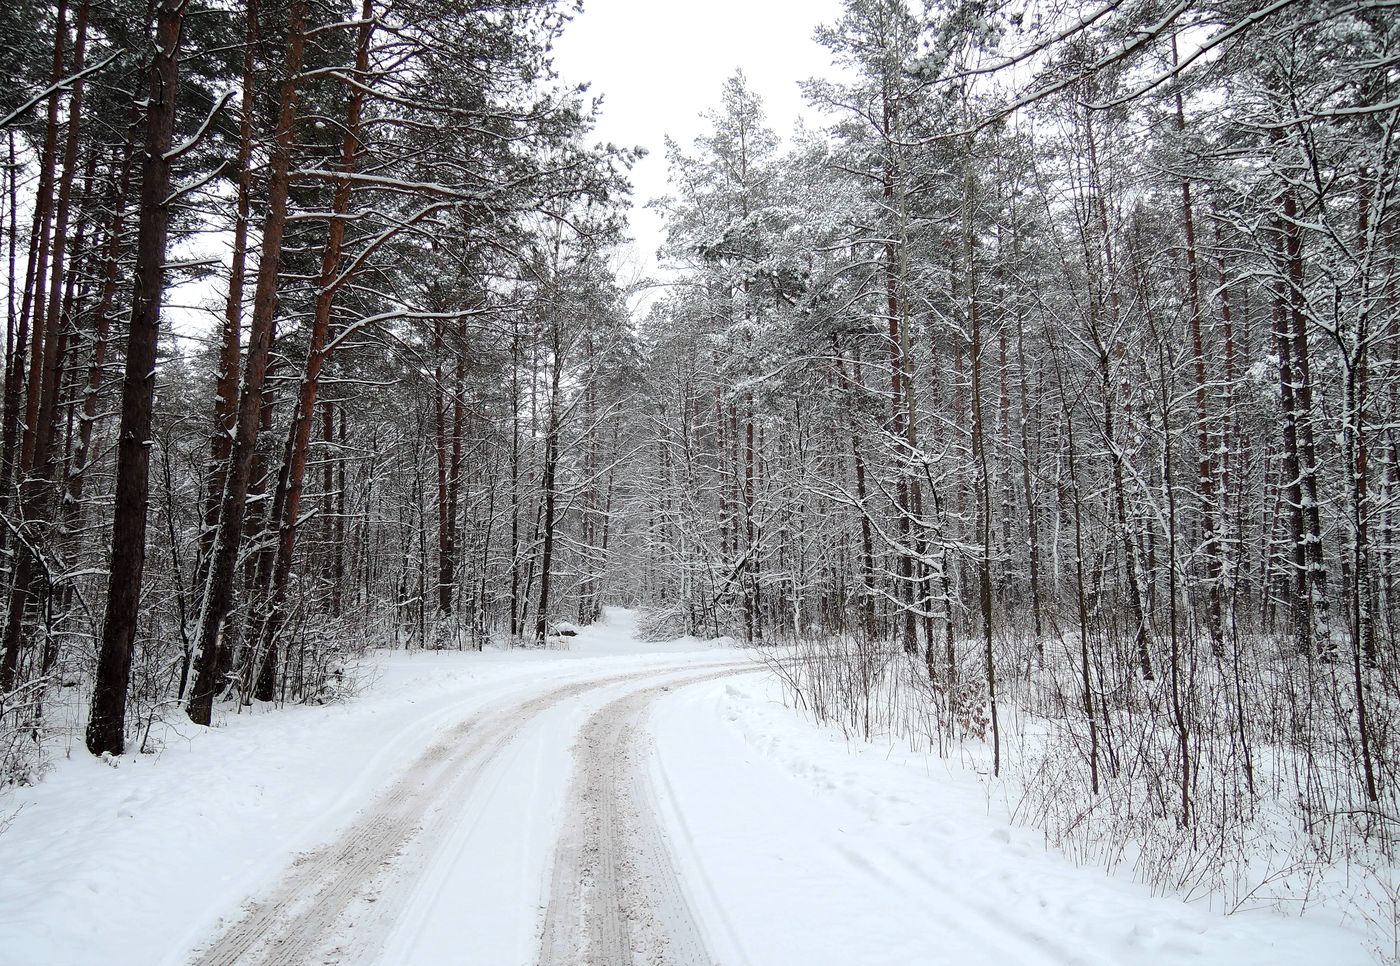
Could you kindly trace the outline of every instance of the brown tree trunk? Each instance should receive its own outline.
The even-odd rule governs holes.
[[[447,511],[450,541],[449,554],[451,565],[447,583],[449,595],[455,592],[462,551],[458,536],[463,476],[463,444],[465,428],[465,353],[459,345],[455,353],[455,362],[453,371],[451,437],[450,461],[448,466]]]
[[[273,334],[282,241],[285,228],[290,164],[305,43],[304,22],[309,0],[292,0],[289,10],[289,31],[276,134],[272,148],[267,193],[267,209],[235,429],[220,516],[205,584],[197,642],[196,677],[187,708],[191,721],[206,725],[210,723],[213,701],[219,687],[220,649],[233,602],[236,565],[263,401],[263,388]]]
[[[509,636],[512,641],[525,633],[520,618],[521,609],[520,574],[520,460],[521,452],[519,419],[512,419],[511,424],[511,455],[510,486],[511,490],[509,592]],[[518,411],[520,403],[519,374],[521,356],[518,323],[513,320],[511,374],[511,403],[513,411]]]
[[[1223,654],[1223,567],[1219,525],[1223,517],[1217,498],[1217,474],[1212,437],[1213,417],[1209,404],[1209,393],[1203,334],[1203,312],[1191,185],[1190,179],[1181,180],[1181,204],[1187,272],[1188,320],[1193,365],[1198,467],[1197,489],[1202,527],[1202,543],[1207,585],[1207,624],[1212,651],[1218,656]],[[1177,133],[1185,134],[1184,100],[1179,89],[1175,95]],[[1172,59],[1176,63],[1176,40],[1172,38]]]
[[[991,569],[992,499],[990,469],[985,428],[983,388],[983,344],[977,270],[976,244],[969,219],[967,236],[971,373],[972,440],[976,469],[978,509],[977,520],[980,545],[978,560],[979,595],[984,665],[988,693],[993,754],[993,775],[999,775],[1001,757],[996,668],[993,646],[993,586]]]
[[[130,191],[135,149],[134,140],[139,113],[128,127],[128,137],[123,147],[117,190],[109,225],[105,254],[102,287],[94,313],[93,330],[93,348],[83,393],[82,411],[79,419],[78,440],[69,468],[67,503],[69,515],[65,525],[70,532],[80,529],[83,516],[82,499],[91,457],[91,443],[99,416],[100,391],[107,357],[112,313],[117,293],[122,239],[125,231],[127,202]]]
[[[543,644],[546,638],[554,551],[556,495],[555,490],[557,464],[559,456],[560,414],[559,408],[562,402],[559,396],[563,364],[558,320],[554,322],[553,351],[544,458],[541,483],[542,503],[540,527],[543,539],[540,564],[540,587],[535,624],[536,643]]]
[[[1298,456],[1300,463],[1306,557],[1306,589],[1311,616],[1310,631],[1316,639],[1309,644],[1321,656],[1331,656],[1335,649],[1329,624],[1330,602],[1328,596],[1326,563],[1321,528],[1317,477],[1318,473],[1313,414],[1312,386],[1307,329],[1301,230],[1299,226],[1295,194],[1291,188],[1284,191],[1282,227],[1287,264],[1289,320],[1293,375]]]
[[[271,595],[261,634],[261,672],[255,697],[264,701],[274,700],[273,681],[282,626],[285,622],[286,598],[294,552],[321,371],[333,347],[328,346],[331,313],[338,290],[345,280],[341,267],[346,220],[352,193],[352,180],[348,177],[356,169],[360,148],[361,116],[368,76],[369,51],[374,28],[371,0],[363,0],[357,39],[355,73],[358,82],[351,87],[341,158],[341,170],[346,176],[336,181],[329,232],[323,255],[309,339],[307,361],[288,444],[281,485],[286,495],[272,520],[278,534],[275,567],[272,578]]]
[[[77,167],[84,82],[80,79],[74,83],[69,103],[62,171],[58,182],[52,248],[47,265],[41,265],[36,275],[36,287],[47,274],[48,292],[42,302],[36,298],[33,320],[35,347],[31,360],[29,395],[32,410],[24,428],[21,463],[19,528],[24,535],[16,548],[18,563],[11,591],[4,633],[3,659],[0,663],[0,693],[15,686],[28,609],[42,603],[51,577],[34,554],[45,539],[53,511],[54,444],[62,366],[67,346],[64,309],[65,282],[72,283],[65,274],[73,186]],[[83,0],[77,12],[73,53],[73,72],[80,73],[84,65],[89,3]],[[61,40],[67,29],[61,4],[58,29]]]
[[[11,369],[15,353],[15,340],[17,321],[16,292],[17,266],[18,222],[19,197],[18,193],[19,164],[17,158],[15,130],[7,131],[8,161],[8,191],[7,272],[5,366],[4,378],[7,391],[12,381]],[[8,448],[0,453],[0,462],[8,461]],[[10,431],[7,425],[5,432]]]
[[[176,113],[178,52],[185,8],[184,0],[162,0],[157,12],[156,47],[150,70],[139,226],[136,244],[137,265],[123,389],[118,448],[112,548],[106,607],[86,742],[91,753],[120,755],[124,750],[125,707],[144,567],[154,375],[166,251],[172,159],[169,155]]]
[[[887,216],[898,221],[883,247],[883,269],[891,374],[891,433],[898,440],[908,443],[910,451],[897,468],[895,497],[900,542],[896,596],[903,606],[903,649],[910,655],[918,652],[917,593],[918,574],[915,567],[911,516],[914,512],[911,485],[917,487],[910,470],[914,449],[908,416],[915,408],[909,378],[912,374],[908,360],[909,338],[902,310],[900,290],[904,200],[902,185],[897,185],[898,175],[893,137],[898,115],[887,82],[881,93],[881,130],[885,136],[887,156],[882,175],[882,197]]]
[[[51,239],[54,195],[54,176],[57,158],[61,92],[57,85],[64,73],[67,32],[67,0],[58,0],[51,77],[54,88],[48,99],[46,127],[40,158],[40,173],[34,201],[33,220],[14,355],[8,360],[3,421],[3,439],[0,443],[0,515],[8,508],[12,487],[30,465],[23,458],[24,444],[36,422],[41,375],[47,272]],[[0,673],[0,691],[8,690],[14,678],[8,647]],[[0,551],[7,545],[10,527],[0,527]],[[21,391],[27,384],[25,419],[20,421]],[[27,382],[25,371],[27,358],[29,367]]]
[[[244,299],[252,182],[252,153],[256,88],[255,53],[259,38],[259,0],[246,0],[245,11],[246,22],[237,164],[237,195],[229,285],[226,296],[210,446],[210,460],[206,483],[199,560],[195,581],[197,587],[203,584],[217,527],[236,421],[242,315]]]
[[[338,455],[336,461],[337,480],[336,497],[336,509],[332,566],[331,617],[341,616],[343,601],[343,587],[345,567],[347,462],[345,454],[347,443],[347,418],[343,402],[338,409]]]
[[[598,548],[597,518],[600,511],[597,480],[599,469],[599,433],[589,432],[584,469],[584,489],[581,502],[581,571],[578,598],[578,622],[585,626],[596,622],[600,615],[597,566]],[[597,416],[595,387],[590,379],[585,391],[583,419],[586,425],[593,426]],[[590,368],[595,363],[594,349],[590,338],[588,346]],[[689,621],[690,606],[688,598],[685,603],[685,612]],[[688,427],[684,427],[685,411],[683,406],[683,434]]]
[[[436,583],[438,615],[448,617],[452,610],[452,593],[455,582],[454,563],[454,551],[455,521],[449,510],[448,486],[449,468],[449,448],[445,381],[443,367],[438,365],[434,374],[434,449],[436,461],[436,501],[438,521],[438,570]],[[435,350],[440,358],[444,351],[442,341],[442,321],[436,324]]]
[[[1107,299],[1102,289],[1089,300],[1090,334],[1097,358],[1102,408],[1102,431],[1109,454],[1112,474],[1112,497],[1116,514],[1131,615],[1134,622],[1135,648],[1141,673],[1146,680],[1154,680],[1152,652],[1153,637],[1150,619],[1150,604],[1140,563],[1139,550],[1128,513],[1126,486],[1125,459],[1115,435],[1114,396],[1110,348],[1100,332],[1099,315],[1106,306],[1109,314],[1109,333],[1117,333],[1121,316],[1120,299],[1117,283],[1113,241],[1109,229],[1108,204],[1100,178],[1097,146],[1092,127],[1092,114],[1086,114],[1085,124],[1093,202],[1097,219],[1098,242],[1101,247],[1101,258],[1086,251],[1086,266],[1092,270],[1097,266],[1102,270]]]
[[[1084,569],[1083,502],[1079,481],[1073,419],[1074,415],[1067,396],[1057,357],[1055,367],[1067,438],[1066,450],[1072,506],[1075,558],[1075,598],[1079,644],[1081,701],[1089,736],[1090,789],[1093,797],[1099,794],[1099,736],[1093,695],[1089,638],[1089,616]]]
[[[1030,408],[1027,387],[1029,372],[1026,361],[1022,320],[1017,316],[1017,339],[1018,393],[1022,479],[1026,503],[1029,551],[1029,588],[1032,606],[1033,626],[1039,653],[1043,653],[1043,628],[1040,551],[1039,514],[1035,474],[1032,470],[1033,459],[1030,441]]]
[[[853,350],[852,364],[855,377],[847,374],[844,356],[838,352],[837,361],[841,383],[848,393],[847,412],[848,432],[854,467],[856,491],[861,523],[862,625],[867,643],[876,640],[878,630],[875,606],[875,578],[873,534],[867,498],[866,464],[860,448],[860,432],[856,417],[856,405],[863,393],[859,347]]]
[[[1375,664],[1377,655],[1372,612],[1370,566],[1370,523],[1369,464],[1367,413],[1369,386],[1369,334],[1370,312],[1366,278],[1361,294],[1363,308],[1357,320],[1354,348],[1348,352],[1346,389],[1347,401],[1344,412],[1343,433],[1351,465],[1352,563],[1351,614],[1353,690],[1355,701],[1365,789],[1369,802],[1378,802],[1378,789],[1374,766],[1369,716],[1369,698],[1365,684],[1365,666]],[[1370,248],[1370,188],[1365,168],[1358,172],[1358,251],[1361,264],[1368,265],[1367,253]]]

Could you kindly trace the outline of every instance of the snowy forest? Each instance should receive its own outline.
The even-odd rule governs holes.
[[[1,235],[7,296],[0,448],[0,783],[35,785],[55,754],[136,755],[157,722],[346,700],[368,651],[558,647],[558,628],[594,624],[608,605],[638,608],[645,639],[732,638],[759,651],[799,708],[859,739],[894,735],[944,757],[986,752],[987,779],[1047,841],[1078,860],[1128,868],[1155,888],[1238,908],[1265,883],[1284,883],[1298,910],[1346,879],[1364,883],[1367,918],[1400,954],[1394,862],[1400,805],[1400,16],[1388,0],[851,1],[815,35],[834,72],[803,84],[810,120],[777,132],[741,69],[716,92],[701,138],[666,143],[667,195],[634,198],[629,175],[640,149],[601,142],[594,125],[608,104],[555,70],[552,46],[585,8],[543,0],[17,0],[0,6]],[[659,212],[665,232],[655,273],[619,257],[632,204]]]

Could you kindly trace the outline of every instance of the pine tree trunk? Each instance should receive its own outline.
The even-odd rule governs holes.
[[[192,722],[209,725],[213,701],[220,685],[221,649],[234,599],[235,572],[263,406],[263,390],[274,326],[283,234],[285,229],[290,166],[305,44],[304,24],[308,0],[292,0],[289,10],[289,32],[276,135],[272,147],[267,193],[267,209],[234,436],[217,531],[205,583],[197,643],[196,677],[187,709]]]
[[[345,281],[341,266],[346,220],[352,193],[352,180],[347,176],[354,172],[360,151],[361,114],[368,80],[369,51],[374,27],[370,0],[363,0],[356,50],[356,78],[364,78],[351,87],[341,158],[342,177],[336,181],[329,232],[323,255],[308,345],[308,354],[288,444],[280,488],[286,493],[271,524],[277,528],[276,556],[271,589],[260,637],[261,669],[255,697],[266,702],[274,699],[273,682],[282,628],[285,623],[286,599],[294,553],[321,372],[332,349],[328,345],[331,313],[338,290]]]
[[[1202,529],[1202,543],[1207,585],[1207,624],[1212,650],[1218,656],[1223,655],[1223,562],[1219,529],[1223,514],[1217,495],[1217,471],[1212,438],[1213,416],[1209,403],[1209,392],[1203,333],[1203,310],[1190,179],[1181,180],[1181,206],[1187,271],[1188,321],[1193,367],[1196,434],[1198,457],[1197,489]],[[1179,89],[1175,95],[1177,133],[1185,133],[1185,120],[1182,94]],[[1176,39],[1172,37],[1172,62],[1176,63]]]
[[[563,362],[558,329],[558,320],[554,323],[553,358],[549,390],[544,459],[541,478],[542,502],[542,519],[538,528],[543,536],[540,564],[540,586],[534,633],[536,643],[543,645],[547,633],[555,535],[556,485],[556,472],[559,455],[560,413],[560,388]]]
[[[86,742],[91,753],[121,755],[125,747],[125,708],[144,571],[152,407],[155,387],[155,367],[164,274],[172,176],[170,150],[175,119],[178,82],[178,54],[185,7],[183,0],[162,0],[157,13],[156,50],[151,63],[136,250],[137,265],[122,395],[112,546],[106,606]]]
[[[236,419],[239,367],[252,187],[252,152],[256,87],[255,53],[259,40],[259,0],[246,0],[245,11],[246,22],[237,165],[237,192],[229,286],[226,294],[210,448],[210,460],[205,492],[199,562],[195,580],[195,587],[203,586],[217,529]]]

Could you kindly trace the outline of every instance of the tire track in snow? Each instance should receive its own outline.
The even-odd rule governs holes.
[[[575,745],[575,766],[568,798],[566,824],[557,849],[541,937],[540,966],[631,966],[637,963],[659,966],[709,966],[713,964],[682,888],[651,797],[638,739],[641,721],[653,700],[673,687],[696,684],[755,669],[750,667],[709,673],[641,690],[608,704],[593,715],[584,726]]]
[[[192,961],[199,966],[242,966],[255,963],[291,964],[304,962],[331,944],[330,959],[335,962],[365,952],[375,936],[355,935],[352,944],[336,945],[337,935],[353,931],[353,922],[345,929],[335,930],[357,899],[377,900],[376,888],[402,850],[415,836],[429,838],[446,833],[457,810],[433,806],[467,797],[481,772],[531,718],[558,704],[595,690],[685,670],[673,667],[648,669],[561,685],[518,704],[499,706],[469,716],[442,734],[334,840],[297,858],[277,886],[247,905],[243,916],[226,928],[211,944],[195,953]],[[386,910],[375,917],[382,925],[392,922],[392,913]]]

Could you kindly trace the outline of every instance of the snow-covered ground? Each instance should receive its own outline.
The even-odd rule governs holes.
[[[167,728],[160,754],[129,757],[113,768],[77,749],[38,785],[0,795],[0,815],[14,818],[0,837],[0,963],[70,965],[202,962],[556,963],[649,961],[769,964],[1050,963],[1369,963],[1364,937],[1337,925],[1259,912],[1223,918],[1094,870],[1074,867],[989,803],[975,774],[896,748],[853,745],[784,708],[776,682],[730,648],[639,643],[628,612],[612,612],[604,626],[585,629],[565,652],[383,653],[373,657],[374,680],[362,695],[342,705],[229,716],[215,729]]]
[[[1146,887],[1073,864],[1045,847],[1036,831],[1011,826],[1005,807],[989,801],[979,776],[947,760],[890,746],[847,742],[836,730],[815,727],[781,703],[781,688],[773,677],[748,677],[684,689],[656,706],[651,723],[656,745],[651,767],[665,820],[717,960],[724,963],[1189,964],[1356,964],[1373,962],[1363,935],[1336,925],[1259,911],[1225,917],[1177,900],[1153,896]]]

